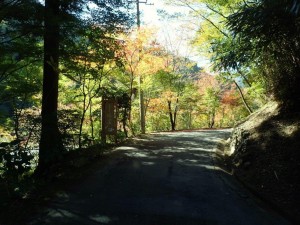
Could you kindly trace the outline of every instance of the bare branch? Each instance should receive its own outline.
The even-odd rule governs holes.
[[[212,21],[205,16],[198,12],[200,11],[197,10],[189,4],[189,3],[182,0],[179,0],[179,1],[193,11],[197,13],[200,17],[208,22],[214,27],[221,33],[226,37],[228,37],[228,35],[224,32]]]
[[[219,15],[225,19],[227,19],[227,17],[225,15],[211,7],[207,4],[206,3],[206,7],[210,10]]]

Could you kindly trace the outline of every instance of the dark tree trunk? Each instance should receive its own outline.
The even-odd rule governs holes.
[[[214,110],[210,116],[209,128],[213,128],[213,127],[215,123],[215,112]]]
[[[174,116],[172,130],[175,131],[176,127],[177,114],[178,110],[178,105],[179,99],[177,96],[176,103],[174,111]]]
[[[174,117],[173,116],[171,104],[171,101],[168,101],[169,119],[170,117],[171,129],[173,131],[175,131],[176,127],[175,121],[176,119],[176,111]]]
[[[39,163],[36,171],[38,175],[46,175],[49,167],[58,160],[61,159],[63,147],[60,134],[58,127],[57,109],[58,97],[58,85],[59,73],[58,69],[59,49],[59,0],[45,0],[45,17],[44,24],[45,22],[44,35],[44,64],[43,85],[42,108],[42,125],[39,155]]]

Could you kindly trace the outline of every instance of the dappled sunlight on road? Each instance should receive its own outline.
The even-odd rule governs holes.
[[[107,216],[103,215],[96,215],[94,216],[90,216],[89,218],[94,221],[97,222],[101,223],[102,224],[108,224],[112,222],[112,221],[116,221],[118,219],[114,218],[111,218]]]
[[[135,143],[130,146],[122,146],[115,149],[114,151],[119,151],[123,153],[124,157],[128,157],[128,160],[132,159],[132,167],[136,170],[142,170],[144,166],[155,166],[164,162],[171,164],[168,168],[168,176],[173,175],[175,167],[196,167],[208,170],[221,170],[221,169],[212,164],[212,154],[216,151],[215,147],[218,142],[224,139],[224,135],[224,131],[213,130],[213,131],[178,132],[167,132],[155,133],[149,138],[134,138]],[[228,129],[225,132],[229,133],[232,130]]]
[[[271,217],[252,202],[245,201],[245,196],[239,188],[227,181],[231,176],[215,166],[213,158],[216,144],[229,136],[230,130],[214,131],[178,132],[165,132],[149,135],[144,138],[135,139],[133,143],[118,147],[112,152],[116,156],[103,168],[98,170],[79,185],[70,188],[68,192],[61,192],[41,214],[30,225],[51,224],[59,225],[68,224],[76,225],[87,224],[130,225],[256,225],[260,224],[269,225],[288,225],[283,220]]]
[[[120,146],[122,147],[118,147],[114,150],[122,150],[120,151],[125,150],[125,151],[128,150],[134,150],[138,151],[138,149],[134,147],[126,146]]]
[[[144,153],[136,152],[132,152],[130,153],[125,153],[125,155],[130,157],[145,158],[150,156]]]

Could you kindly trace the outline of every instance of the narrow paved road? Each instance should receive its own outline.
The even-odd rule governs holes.
[[[120,147],[115,150],[119,152],[106,166],[85,179],[82,183],[75,187],[69,187],[67,191],[58,195],[41,214],[36,217],[30,224],[35,225],[51,224],[56,225],[66,224],[73,225],[98,225],[102,224],[115,225],[285,225],[290,224],[279,216],[258,206],[244,190],[237,185],[231,177],[214,165],[213,160],[214,149],[217,142],[229,136],[229,130],[162,133],[152,135],[145,139],[140,139],[134,144]]]

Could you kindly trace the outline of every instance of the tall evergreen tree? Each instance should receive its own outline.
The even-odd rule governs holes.
[[[113,48],[111,43],[115,44],[114,39],[117,33],[127,28],[130,24],[129,14],[126,8],[127,1],[113,0],[5,0],[0,1],[0,81],[2,86],[6,85],[6,80],[12,76],[17,76],[22,80],[21,71],[34,63],[36,66],[43,67],[42,121],[42,127],[40,143],[39,161],[37,174],[43,175],[46,174],[47,168],[62,157],[63,147],[59,132],[57,112],[58,102],[58,86],[61,61],[75,61],[88,51],[79,47],[78,42],[83,39],[89,42],[96,41],[103,44],[101,49],[102,53],[103,61],[114,56]],[[89,36],[89,32],[93,32],[93,40]],[[69,65],[66,62],[64,66]],[[2,102],[2,94],[0,100]]]
[[[44,73],[43,88],[42,111],[42,127],[40,145],[39,162],[37,170],[37,174],[44,175],[49,167],[62,157],[63,147],[58,127],[57,109],[58,101],[59,62],[59,57],[75,57],[80,55],[80,52],[74,54],[68,54],[68,44],[75,44],[85,28],[85,25],[99,27],[103,34],[107,32],[112,33],[124,28],[129,18],[124,10],[122,1],[105,1],[93,1],[83,0],[79,1],[71,0],[45,0],[44,39]],[[103,39],[103,36],[98,37]]]
[[[43,14],[42,16],[43,6],[36,0],[6,0],[4,1],[0,1],[0,82],[2,82],[10,76],[16,76],[19,70],[29,66],[34,63],[41,63],[42,49],[40,44],[42,40],[42,30]]]
[[[60,26],[59,22],[60,8],[60,0],[46,0],[45,3],[44,36],[44,62],[43,85],[42,108],[42,125],[39,158],[39,162],[37,172],[39,173],[43,173],[49,165],[60,158],[63,148],[62,141],[59,134],[57,113],[58,97],[59,66],[59,34]]]

